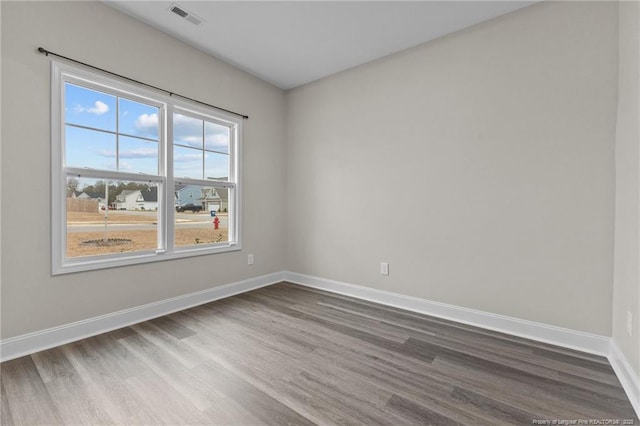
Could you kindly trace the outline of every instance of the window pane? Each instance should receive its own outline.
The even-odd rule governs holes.
[[[66,219],[66,234],[67,238],[66,257],[71,258],[104,254],[153,250],[157,249],[158,195],[158,185],[141,182],[109,181],[107,190],[105,194],[105,181],[96,179],[67,177]]]
[[[205,151],[205,179],[222,180],[227,181],[229,176],[229,156],[225,154],[221,154]]]
[[[229,152],[230,128],[209,122],[205,122],[205,149],[226,153],[230,153]]]
[[[119,171],[157,175],[158,173],[158,143],[130,137],[120,136],[119,141],[119,149],[118,153],[119,159]]]
[[[186,148],[178,146],[174,146],[174,173],[175,177],[185,177],[199,179],[203,179],[203,151],[198,149]]]
[[[196,148],[203,149],[203,120],[197,119],[180,114],[174,113],[173,119],[174,133],[174,144],[182,145]]]
[[[114,96],[68,83],[65,83],[65,119],[66,123],[71,123],[89,127],[112,131],[116,131],[116,97]]]
[[[104,170],[116,170],[116,135],[94,130],[89,130],[67,125],[65,128],[65,160],[67,166],[78,167],[85,167]]]
[[[159,109],[156,107],[140,103],[126,99],[119,98],[119,113],[118,132],[157,140],[159,133]]]
[[[225,189],[194,185],[175,185],[175,204],[176,208],[175,223],[175,247],[195,246],[203,244],[211,244],[228,242],[228,207],[229,190]],[[216,212],[213,217],[211,211]]]

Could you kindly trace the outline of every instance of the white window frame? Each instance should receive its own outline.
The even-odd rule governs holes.
[[[242,118],[219,110],[176,98],[93,71],[60,62],[51,61],[51,143],[51,180],[52,274],[56,275],[114,267],[241,250],[241,212]],[[67,167],[65,163],[65,108],[64,87],[67,82],[159,107],[159,172],[158,176],[112,171]],[[147,181],[158,185],[158,245],[156,250],[66,258],[66,197],[67,177],[71,175],[90,178],[114,180]],[[173,178],[173,111],[226,126],[230,128],[229,155],[229,181],[219,181],[200,179]],[[174,232],[175,218],[174,197],[176,182],[181,183],[229,189],[228,202],[228,242],[180,247],[174,247]]]

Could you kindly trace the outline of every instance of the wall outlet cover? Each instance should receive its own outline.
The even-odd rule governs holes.
[[[380,274],[383,275],[389,275],[389,263],[385,262],[381,262],[380,267]]]

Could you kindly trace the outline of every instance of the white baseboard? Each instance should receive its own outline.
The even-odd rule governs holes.
[[[0,340],[0,361],[5,361],[89,337],[192,307],[283,281],[284,272],[277,272],[204,290],[124,310],[76,322],[31,333],[6,339]]]
[[[640,378],[636,372],[635,372],[622,352],[616,343],[614,339],[611,340],[609,359],[610,363],[622,385],[638,417],[640,417]]]
[[[474,326],[581,351],[604,356],[609,356],[610,341],[609,337],[602,336],[521,319],[485,312],[390,292],[332,280],[286,271],[284,275],[286,281],[302,285],[345,295],[403,309],[446,319]]]

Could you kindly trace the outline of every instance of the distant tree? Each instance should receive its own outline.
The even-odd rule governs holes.
[[[79,185],[79,181],[76,177],[72,177],[67,179],[67,189],[66,194],[67,192],[67,197],[72,197],[73,193],[77,191]]]
[[[105,198],[105,181],[99,180],[94,185],[90,185],[84,188],[84,192],[92,198]],[[108,205],[115,201],[115,198],[118,192],[116,185],[109,185],[108,200]]]
[[[83,190],[88,195],[92,198],[103,198],[105,193],[105,185],[104,181],[100,180],[95,183],[96,184],[86,186]]]

